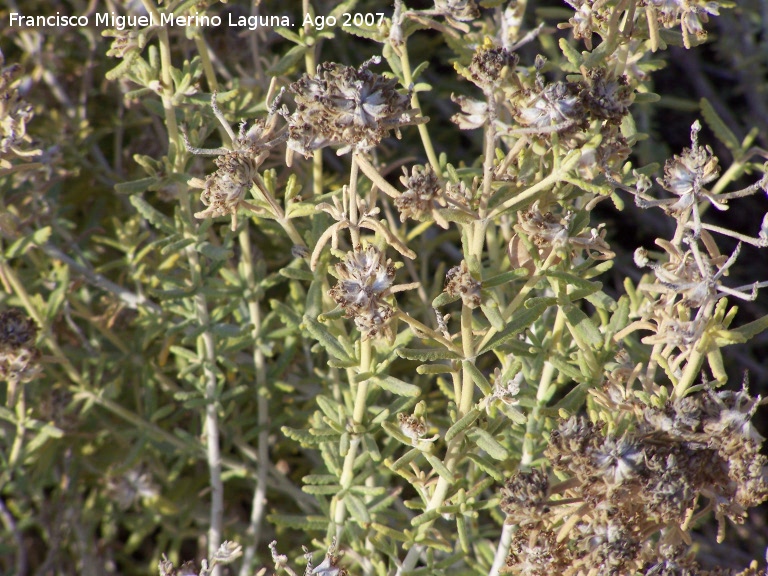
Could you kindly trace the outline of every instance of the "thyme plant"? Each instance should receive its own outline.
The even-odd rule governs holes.
[[[757,554],[743,561],[715,567],[717,543],[732,547],[729,526],[755,522],[751,511],[768,499],[768,464],[756,418],[766,386],[760,364],[740,365],[745,355],[728,355],[768,329],[768,313],[749,320],[737,315],[739,304],[755,304],[768,276],[740,258],[742,249],[768,247],[766,136],[756,129],[740,134],[719,100],[667,97],[656,82],[668,59],[720,46],[706,36],[722,13],[757,14],[750,1],[741,6],[721,0],[395,0],[393,4],[304,0],[299,6],[235,2],[107,1],[113,30],[97,26],[102,8],[83,4],[8,1],[0,110],[0,545],[3,573],[26,574],[762,574]],[[652,122],[675,104],[695,114],[683,137],[667,142]],[[14,24],[22,14],[82,15],[86,23],[76,29]],[[718,217],[742,202],[754,217],[735,228]],[[732,375],[750,367],[764,379],[753,389]],[[637,242],[625,229],[650,228]]]

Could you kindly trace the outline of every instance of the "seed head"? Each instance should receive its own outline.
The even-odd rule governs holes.
[[[461,264],[450,269],[446,274],[445,291],[449,294],[455,296],[460,296],[464,304],[470,308],[476,308],[480,306],[481,302],[481,283],[473,278],[469,271],[466,261],[462,260]]]
[[[518,64],[519,60],[518,56],[504,48],[494,47],[481,47],[476,52],[473,57],[468,69],[471,80],[479,87],[485,90],[489,91],[498,86],[504,80],[503,75],[505,71],[512,70]]]
[[[377,247],[369,245],[364,249],[358,247],[347,255],[344,261],[337,264],[336,269],[339,281],[328,293],[346,312],[347,317],[353,318],[357,327],[365,338],[378,335],[393,315],[392,307],[383,300],[392,284],[395,272],[393,265]]]
[[[403,168],[404,176],[399,179],[407,189],[402,195],[395,199],[395,203],[400,212],[400,219],[402,223],[409,217],[419,221],[431,214],[440,226],[447,230],[448,224],[440,215],[438,209],[446,206],[446,200],[440,195],[441,190],[440,183],[430,165],[425,166],[413,166],[410,177],[406,168]]]
[[[316,76],[305,75],[288,89],[294,96],[296,110],[287,119],[289,126],[288,148],[309,157],[314,150],[329,146],[342,146],[337,153],[344,154],[352,150],[367,151],[375,147],[393,130],[399,135],[399,127],[426,122],[427,118],[416,118],[417,110],[410,108],[410,97],[396,90],[397,80],[386,78],[369,70],[369,66],[381,60],[377,56],[361,65],[358,69],[334,63],[324,63],[318,66]]]
[[[248,152],[233,151],[219,157],[215,161],[218,168],[214,173],[207,176],[202,186],[201,201],[207,208],[202,211],[195,213],[195,217],[200,219],[230,215],[234,217],[238,208],[244,200],[253,183],[253,179],[257,171],[258,165],[255,160]],[[190,184],[200,183],[196,180]]]

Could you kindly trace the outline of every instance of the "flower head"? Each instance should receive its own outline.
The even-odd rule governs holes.
[[[481,283],[473,278],[469,271],[466,261],[462,260],[461,264],[452,268],[446,273],[445,290],[449,295],[461,297],[463,304],[471,308],[478,308],[481,304]]]
[[[364,249],[359,247],[347,254],[345,260],[335,265],[339,281],[328,293],[346,312],[347,317],[353,317],[357,327],[365,337],[372,337],[379,334],[393,314],[391,306],[382,299],[388,295],[393,282],[395,270],[390,260],[379,249],[370,244]]]
[[[395,203],[400,212],[400,219],[402,223],[409,217],[420,221],[431,214],[441,228],[448,229],[448,222],[439,214],[438,209],[446,206],[446,200],[442,197],[440,183],[431,166],[414,166],[409,177],[407,170],[403,168],[404,176],[399,179],[407,189],[402,195],[395,199]]]
[[[37,327],[34,322],[18,309],[10,309],[0,313],[0,380],[27,382],[33,379],[41,370],[39,365],[40,353],[34,344],[37,333]]]
[[[416,118],[417,110],[410,108],[410,97],[396,90],[397,80],[386,78],[369,70],[369,66],[381,60],[376,57],[364,63],[358,69],[334,63],[324,63],[318,66],[316,76],[305,75],[291,86],[289,90],[294,96],[296,110],[287,117],[289,128],[288,148],[309,157],[313,151],[328,146],[341,146],[338,153],[343,154],[353,150],[367,151],[378,145],[393,129],[399,137],[399,127],[426,122],[427,118]]]

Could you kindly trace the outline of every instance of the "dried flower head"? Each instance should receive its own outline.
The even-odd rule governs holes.
[[[423,439],[427,432],[428,428],[426,422],[423,417],[419,417],[403,413],[397,415],[400,428],[404,435],[411,439],[411,441],[415,442]]]
[[[117,477],[110,479],[108,486],[108,490],[120,508],[126,510],[141,500],[145,499],[151,501],[155,500],[158,496],[159,492],[157,487],[152,480],[150,474],[136,469],[132,469]]]
[[[456,96],[452,94],[451,99],[454,103],[458,104],[461,110],[460,112],[452,116],[451,119],[461,130],[468,130],[482,127],[486,124],[488,117],[488,103],[470,98],[465,96]]]
[[[501,491],[501,497],[500,508],[508,515],[507,522],[524,526],[528,524],[538,524],[544,515],[549,514],[549,480],[546,473],[536,468],[528,472],[517,471],[515,475],[508,479]]]
[[[607,17],[605,13],[601,8],[606,2],[599,0],[566,0],[566,3],[570,5],[576,12],[569,20],[568,24],[559,24],[558,29],[573,28],[574,39],[583,39],[588,50],[592,51],[592,37],[594,33],[602,28]]]
[[[5,61],[1,51],[0,54],[0,104],[0,168],[7,168],[11,166],[5,158],[15,156],[25,157],[36,156],[41,152],[37,150],[23,150],[22,145],[29,142],[26,126],[33,116],[32,108],[21,96],[16,84],[21,68],[17,63],[4,67]]]
[[[583,104],[580,98],[580,88],[578,84],[570,82],[557,82],[543,87],[524,103],[515,106],[514,113],[516,120],[524,127],[513,132],[518,133],[535,134],[544,135],[554,133],[561,134],[579,127],[584,123]]]
[[[566,544],[558,541],[556,533],[549,530],[518,530],[514,535],[506,562],[506,566],[501,572],[524,576],[550,576],[556,574],[563,574],[572,564],[574,559]]]
[[[479,17],[480,13],[478,8],[474,0],[435,0],[434,12],[447,18],[461,22],[465,22],[473,20]]]
[[[481,283],[473,278],[469,271],[466,261],[462,260],[460,264],[448,270],[446,274],[445,287],[445,292],[453,296],[461,297],[463,304],[473,309],[481,306]]]
[[[211,98],[211,106],[214,114],[232,140],[232,149],[222,147],[214,149],[202,149],[191,146],[185,132],[182,132],[187,151],[193,154],[200,155],[218,156],[215,161],[218,169],[203,180],[195,177],[188,182],[190,186],[203,189],[201,200],[207,208],[194,214],[200,219],[231,215],[232,231],[237,229],[237,211],[241,206],[257,212],[261,210],[244,199],[258,175],[258,168],[267,157],[271,148],[281,141],[281,137],[268,141],[275,127],[275,117],[273,113],[267,122],[257,122],[247,131],[245,122],[241,124],[237,136],[217,105],[215,92]]]
[[[297,109],[286,118],[289,125],[288,148],[306,156],[311,155],[313,151],[328,146],[341,146],[337,154],[344,154],[352,150],[367,151],[375,147],[392,131],[399,137],[399,129],[403,126],[426,122],[427,118],[417,118],[417,110],[410,108],[410,96],[396,91],[397,80],[386,78],[369,70],[370,65],[380,63],[380,57],[374,57],[356,69],[334,63],[324,63],[318,66],[316,76],[305,75],[290,86]]]
[[[0,313],[0,380],[12,381],[21,383],[30,381],[41,372],[39,361],[41,354],[34,344],[37,333],[37,327],[34,322],[18,309],[10,309]]]
[[[626,76],[615,77],[603,68],[597,68],[585,71],[581,100],[592,116],[614,124],[620,124],[623,118],[627,114],[634,99],[634,89],[630,86]]]
[[[407,189],[402,195],[395,199],[395,203],[400,212],[400,219],[403,223],[408,217],[418,220],[422,220],[430,215],[434,218],[435,222],[444,229],[448,229],[448,222],[440,215],[439,210],[447,205],[445,198],[441,194],[441,188],[439,180],[430,165],[425,166],[414,166],[409,177],[406,167],[403,168],[404,176],[399,179]]]
[[[719,15],[719,7],[717,2],[705,0],[648,0],[648,5],[655,9],[657,22],[667,29],[679,24],[682,31],[684,45],[687,49],[691,47],[691,38],[695,37],[699,43],[704,41],[707,35],[703,25],[707,23],[710,15]]]
[[[357,327],[366,338],[378,335],[392,316],[392,307],[382,299],[388,295],[393,282],[395,271],[391,262],[379,249],[369,244],[365,249],[358,247],[353,251],[348,253],[344,261],[337,264],[336,269],[339,281],[328,293],[345,310],[347,317],[353,317]]]
[[[470,80],[489,94],[503,82],[505,73],[511,71],[517,66],[519,59],[517,55],[504,48],[488,46],[482,46],[476,51],[468,68],[468,72]]]
[[[147,39],[146,32],[139,30],[125,29],[123,30],[106,30],[102,31],[102,37],[113,37],[114,39],[106,55],[111,57],[120,58],[132,57],[139,54],[146,44]]]
[[[573,212],[566,212],[562,217],[549,212],[544,213],[540,210],[538,201],[526,211],[518,212],[518,223],[514,227],[517,232],[524,235],[539,249],[539,259],[546,259],[553,250],[573,256],[580,256],[582,251],[586,251],[588,257],[594,260],[608,260],[615,256],[605,239],[605,230],[603,225],[574,234],[570,229],[572,220],[574,216]]]
[[[348,571],[338,565],[341,556],[336,554],[337,550],[336,538],[334,536],[322,562],[316,567],[312,567],[312,554],[304,547],[305,557],[307,560],[307,567],[305,571],[305,576],[347,576]],[[273,558],[275,553],[273,550]]]

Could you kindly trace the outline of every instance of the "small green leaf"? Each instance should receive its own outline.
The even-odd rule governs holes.
[[[372,379],[377,384],[383,389],[400,396],[417,397],[421,394],[421,389],[415,385],[407,383],[397,378],[390,376],[378,376]]]
[[[206,257],[215,262],[219,262],[227,260],[231,258],[233,253],[231,250],[221,246],[216,246],[206,241],[197,246],[197,250]]]
[[[547,302],[535,303],[531,308],[526,308],[515,312],[511,321],[506,325],[505,329],[497,334],[479,351],[478,356],[497,348],[509,340],[515,338],[517,334],[529,327],[532,323],[540,317],[549,305]]]
[[[147,202],[140,195],[134,195],[130,197],[130,202],[145,219],[156,228],[168,234],[172,234],[175,233],[175,229],[171,219],[159,212]]]
[[[493,305],[481,304],[481,310],[492,326],[498,331],[500,331],[504,329],[505,324],[498,307],[493,301],[492,304]]]
[[[277,27],[273,29],[275,32],[284,38],[298,45],[304,45],[303,40],[294,32],[284,27]]]
[[[342,416],[344,413],[343,406],[323,395],[317,395],[315,398],[319,407],[328,418],[338,423],[342,423]]]
[[[314,485],[306,485],[301,487],[302,491],[308,494],[319,495],[335,495],[341,490],[341,486],[337,484],[333,485],[322,486]]]
[[[454,475],[443,463],[439,458],[431,454],[424,452],[423,454],[436,473],[451,484],[455,481]]]
[[[416,349],[410,348],[400,348],[396,350],[397,355],[405,359],[423,361],[423,362],[439,360],[454,359],[459,358],[456,354],[448,350],[437,348]]]
[[[445,441],[449,442],[459,434],[468,428],[478,418],[481,413],[480,409],[474,408],[466,414],[449,428],[445,435]]]
[[[571,305],[567,305],[563,307],[566,318],[566,322],[581,345],[589,346],[593,348],[597,348],[601,346],[603,342],[603,337],[590,318],[581,310],[575,306]]]
[[[290,71],[304,56],[308,49],[306,45],[296,45],[289,50],[275,65],[270,68],[268,72],[270,76],[280,76]]]
[[[491,394],[492,388],[486,377],[482,373],[476,366],[476,365],[468,360],[464,360],[462,363],[463,367],[468,373],[481,391],[485,396]]]
[[[580,52],[579,52],[564,38],[559,39],[559,45],[562,52],[565,57],[574,68],[577,71],[583,63],[583,58]]]
[[[433,300],[432,305],[435,308],[439,308],[446,305],[459,300],[460,296],[459,295],[449,294],[446,292],[442,292]]]
[[[316,206],[315,204],[304,202],[290,203],[285,216],[289,219],[311,216],[317,213]]]
[[[279,270],[280,275],[290,279],[306,281],[314,281],[315,277],[311,271],[301,268],[291,266],[287,266]]]
[[[468,459],[474,462],[479,468],[490,476],[497,482],[502,482],[504,478],[502,473],[498,470],[498,465],[482,455],[475,454],[470,451],[467,455]]]
[[[336,482],[339,480],[336,476],[328,474],[310,474],[303,477],[302,480],[305,484],[312,484],[316,485],[321,484],[331,484]]]
[[[709,127],[714,133],[717,138],[730,150],[735,153],[741,151],[741,145],[735,134],[731,131],[706,98],[701,98],[700,103],[701,111],[705,121]]]
[[[488,455],[496,460],[502,461],[507,459],[509,455],[508,451],[486,431],[480,428],[473,428],[467,432],[467,436],[481,449],[485,451]]]
[[[32,234],[18,239],[6,250],[6,258],[11,259],[24,254],[31,246],[40,246],[46,243],[50,237],[52,230],[50,226],[46,226],[37,230]]]
[[[521,268],[516,269],[496,275],[482,281],[482,288],[491,288],[503,285],[508,283],[528,276],[528,270]]]
[[[350,362],[354,360],[340,342],[338,338],[333,336],[324,325],[321,324],[316,320],[306,315],[303,318],[303,323],[312,337],[316,339],[331,356],[343,362]]]

